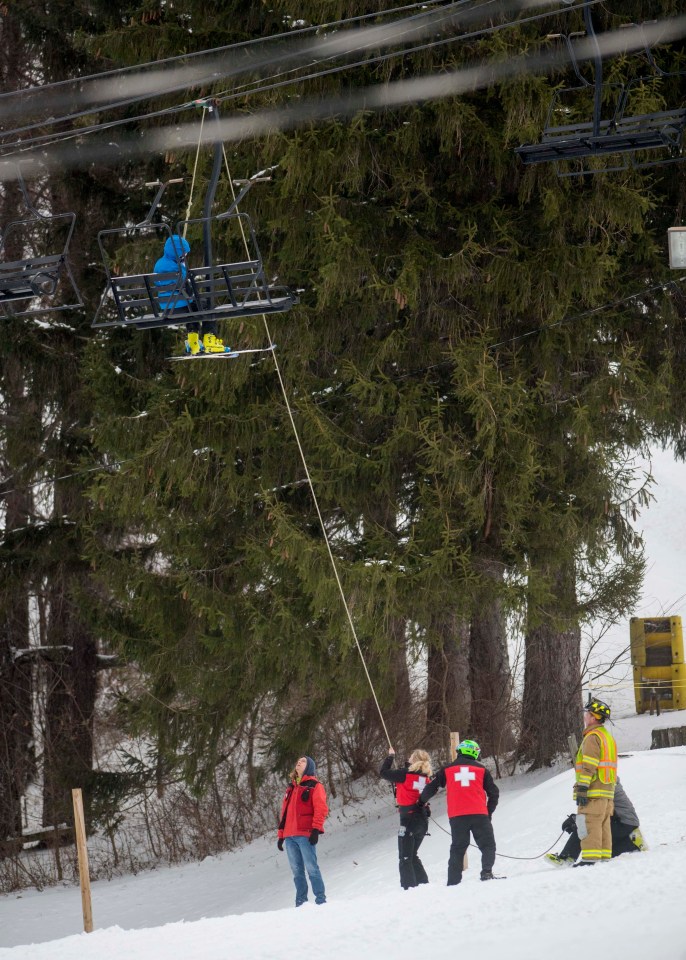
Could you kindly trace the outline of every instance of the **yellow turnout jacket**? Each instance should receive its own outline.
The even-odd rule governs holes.
[[[585,728],[576,758],[575,775],[576,784],[588,787],[588,798],[613,798],[617,776],[617,747],[613,736],[600,724],[595,723]]]

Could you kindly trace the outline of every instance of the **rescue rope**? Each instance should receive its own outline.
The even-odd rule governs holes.
[[[187,232],[189,219],[191,212],[194,188],[200,152],[205,115],[205,104],[201,103],[203,108],[198,140],[190,188],[189,199],[186,211],[183,232],[183,237],[185,240]]]
[[[542,853],[537,853],[535,857],[516,857],[509,853],[503,853],[495,852],[496,857],[501,857],[505,860],[539,860],[557,846],[564,835],[564,829],[559,837]],[[452,833],[441,826],[439,822],[432,817],[428,818],[434,824],[451,838]],[[475,843],[471,843],[468,845],[476,850],[479,849]]]
[[[533,860],[541,858],[556,846],[565,833],[562,831],[556,840],[545,850],[540,854],[528,857],[509,855],[501,853],[496,850],[496,857],[517,860]],[[428,818],[441,830],[448,835],[452,836],[451,831],[447,830],[432,817]],[[469,846],[475,849],[479,849],[474,843],[470,843]]]
[[[380,720],[388,745],[392,748],[392,743],[358,636],[340,577],[337,564],[333,553],[321,510],[291,407],[266,315],[261,315],[288,416],[298,449],[314,506],[316,510],[332,569],[348,622]],[[223,147],[224,159],[233,199],[235,202],[235,193],[225,149]],[[247,256],[249,257],[250,252],[242,221],[238,218],[240,228]]]
[[[528,857],[510,855],[499,853],[496,849],[496,857],[517,860],[533,860],[541,858],[556,846],[564,835],[564,831],[562,831],[556,840],[544,851],[540,854],[534,856]],[[428,819],[447,835],[452,837],[452,833],[435,820],[434,816],[429,816]],[[381,797],[383,803],[390,806],[390,803],[385,798]],[[475,849],[479,849],[473,842],[468,845]],[[396,804],[393,806],[397,808]]]

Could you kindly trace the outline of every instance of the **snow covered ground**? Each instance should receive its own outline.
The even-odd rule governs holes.
[[[367,960],[383,954],[453,958],[470,949],[478,957],[513,960],[577,959],[602,943],[623,960],[659,955],[667,960],[686,960],[686,941],[683,935],[686,862],[686,747],[648,751],[652,727],[686,724],[686,712],[629,718],[618,721],[614,728],[621,749],[620,776],[636,807],[650,849],[583,870],[553,867],[537,857],[555,843],[563,819],[572,809],[572,767],[505,780],[494,822],[499,854],[495,869],[507,881],[482,883],[478,876],[479,851],[470,850],[470,866],[459,888],[445,887],[449,841],[443,794],[433,801],[434,823],[421,851],[431,882],[425,887],[403,892],[398,885],[396,847],[397,814],[387,793],[335,813],[318,847],[329,903],[293,909],[293,885],[285,855],[277,851],[274,837],[261,839],[236,852],[180,867],[166,868],[93,885],[94,933],[81,934],[81,908],[78,888],[61,887],[0,898],[0,960],[98,960],[107,955],[123,960],[219,960],[280,960],[306,949],[333,960]]]
[[[330,902],[293,909],[293,885],[285,854],[277,853],[274,837],[260,839],[237,852],[195,863],[92,884],[95,933],[83,935],[79,889],[66,886],[0,897],[0,960],[98,960],[105,955],[125,960],[274,960],[314,951],[330,960],[370,960],[382,954],[406,957],[458,958],[468,951],[481,960],[574,960],[598,950],[626,960],[660,956],[663,960],[686,960],[686,938],[683,919],[686,888],[686,747],[649,751],[652,728],[686,724],[686,713],[634,717],[629,658],[608,677],[599,678],[594,688],[612,703],[616,718],[615,733],[621,750],[620,776],[638,812],[650,850],[583,870],[554,867],[537,857],[555,843],[562,819],[572,810],[570,767],[501,780],[501,802],[493,820],[499,852],[495,872],[508,878],[503,882],[480,883],[477,850],[470,850],[471,865],[460,887],[445,888],[449,841],[443,795],[433,801],[435,821],[421,851],[431,884],[413,891],[400,891],[397,875],[396,814],[388,792],[335,811],[317,848]],[[648,563],[645,590],[634,615],[680,614],[686,618],[686,514],[682,506],[686,489],[686,465],[674,463],[670,453],[655,452],[652,461],[657,502],[642,516]],[[600,664],[628,645],[627,623],[611,628],[594,655]]]

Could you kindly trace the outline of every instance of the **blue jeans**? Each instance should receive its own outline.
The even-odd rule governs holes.
[[[310,844],[308,837],[300,836],[285,837],[285,848],[293,875],[296,892],[295,906],[299,906],[308,900],[308,887],[305,870],[309,876],[316,904],[326,903],[325,888],[317,860],[316,847]]]

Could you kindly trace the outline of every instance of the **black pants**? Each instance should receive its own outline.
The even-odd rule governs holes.
[[[448,886],[461,883],[464,855],[469,845],[471,834],[482,855],[481,871],[490,871],[495,863],[496,845],[491,820],[487,814],[473,814],[450,818],[452,838],[448,867]]]
[[[428,883],[428,877],[422,863],[417,854],[419,848],[427,832],[428,826],[428,819],[422,812],[405,815],[401,815],[398,836],[399,862],[400,884],[404,890],[422,884]]]
[[[634,852],[638,849],[629,837],[635,827],[625,823],[612,815],[611,820],[612,850],[612,858],[628,852]],[[581,851],[581,847],[577,831],[573,830],[559,855],[563,858],[577,859]]]
[[[203,336],[207,333],[212,333],[217,336],[217,322],[211,319],[200,322],[196,321],[190,322],[186,322],[186,329],[188,333],[199,333]],[[174,308],[169,312],[168,317],[176,319],[177,318],[182,319],[190,313],[198,313],[197,305],[190,300],[186,307],[178,307]]]

